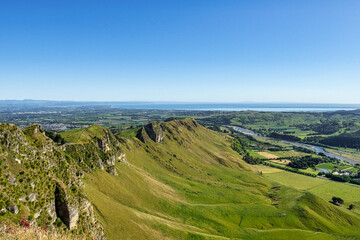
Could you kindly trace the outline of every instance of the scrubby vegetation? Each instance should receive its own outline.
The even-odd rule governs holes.
[[[36,225],[42,228],[50,228],[54,227],[58,230],[69,229],[73,231],[74,236],[88,235],[89,236],[101,236],[102,228],[94,219],[90,220],[93,216],[84,191],[80,177],[83,173],[84,169],[74,161],[71,161],[71,156],[46,135],[45,131],[38,125],[29,126],[21,131],[18,127],[10,124],[0,124],[0,188],[1,192],[0,197],[0,222],[3,223],[7,222],[14,223],[20,222],[20,220],[27,220],[32,226]]]
[[[65,144],[65,139],[61,137],[61,135],[60,134],[49,131],[45,131],[46,136],[50,138],[56,143],[61,144]]]
[[[15,226],[7,227],[0,232],[0,239],[7,240],[70,240],[74,239],[79,240],[87,238],[85,236],[81,237],[80,236],[76,236],[70,233],[64,233],[66,232],[59,233],[55,231],[52,231],[46,227],[42,228],[34,226],[30,226],[29,222],[25,222],[24,219],[20,225],[21,226]]]

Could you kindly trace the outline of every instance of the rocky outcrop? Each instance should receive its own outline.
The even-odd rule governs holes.
[[[55,206],[56,216],[60,218],[65,225],[70,229],[70,213],[68,204],[66,200],[67,199],[65,191],[58,183],[55,190]]]
[[[95,217],[92,204],[88,200],[84,199],[81,204],[80,208],[82,212],[84,212],[88,215],[91,222],[91,223],[95,223],[96,220]]]
[[[55,199],[53,199],[48,205],[46,209],[47,212],[51,218],[51,222],[55,222],[55,221],[57,217],[55,205]]]
[[[160,123],[153,121],[155,122],[150,122],[150,123],[146,125],[138,131],[137,136],[138,139],[145,143],[149,141],[149,139],[150,139],[156,143],[163,141],[164,137],[164,135],[162,127]]]
[[[106,165],[110,166],[114,166],[115,165],[115,161],[116,159],[115,155],[111,155],[113,156],[109,156],[111,157],[109,158],[105,161]]]
[[[32,202],[36,201],[36,194],[34,193],[30,193],[28,197],[28,199],[31,203]]]
[[[84,171],[89,173],[95,168],[105,170],[111,174],[117,175],[115,168],[114,168],[116,160],[124,154],[119,141],[108,129],[103,128],[99,126],[92,126],[80,130],[81,132],[76,132],[73,134],[78,134],[82,136],[86,136],[85,140],[78,142],[69,143],[64,146],[64,150],[69,158],[73,160],[74,163],[78,164],[80,168]]]
[[[86,195],[83,188],[84,186],[81,179],[85,170],[81,162],[86,162],[89,155],[92,154],[94,149],[99,149],[94,156],[106,167],[114,163],[121,154],[118,150],[106,150],[108,145],[112,149],[111,141],[105,141],[102,149],[95,143],[89,148],[75,148],[74,151],[78,151],[79,155],[74,154],[76,160],[70,154],[74,152],[66,153],[64,145],[60,147],[44,134],[44,130],[38,125],[27,127],[23,131],[12,124],[0,124],[0,167],[0,175],[5,180],[0,182],[0,189],[7,189],[0,192],[0,213],[2,217],[17,224],[20,217],[23,219],[32,219],[29,224],[55,229],[63,223],[75,234],[90,233],[92,239],[102,239],[104,234],[102,226],[95,219],[94,223],[87,221],[88,218],[95,218],[94,215],[88,216],[88,211],[84,211],[79,208],[79,203],[86,200]],[[92,167],[97,167],[94,163]],[[57,220],[58,217],[61,221]]]
[[[111,166],[107,168],[107,172],[113,175],[117,176],[118,174],[114,166]]]
[[[119,163],[120,162],[127,162],[126,156],[124,152],[122,153],[118,156]]]
[[[11,213],[16,214],[20,213],[19,212],[18,206],[16,204],[12,204],[14,205],[11,205],[8,209]]]
[[[73,230],[73,229],[77,228],[79,216],[79,210],[77,206],[72,206],[74,207],[69,206],[69,227],[68,225],[69,230]]]
[[[0,215],[2,215],[6,213],[7,212],[6,208],[1,208],[0,211]]]

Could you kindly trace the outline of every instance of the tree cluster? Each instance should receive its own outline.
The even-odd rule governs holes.
[[[273,132],[269,134],[269,137],[285,140],[289,141],[293,141],[298,142],[302,140],[298,137],[291,135],[282,134],[274,132]]]
[[[332,146],[349,148],[353,148],[360,149],[360,131],[353,133],[348,133],[342,134],[338,136],[334,136],[325,138],[320,140],[319,142],[323,144]]]
[[[312,154],[317,152],[311,150],[307,148],[297,146],[293,146],[293,150],[300,152],[301,152]]]
[[[310,156],[303,156],[301,157],[294,157],[290,158],[291,161],[287,166],[298,169],[305,169],[314,167],[319,164],[324,162],[328,162],[329,160],[326,158],[322,158]]]
[[[53,140],[54,142],[63,145],[61,144],[65,144],[65,139],[60,136],[62,135],[49,131],[45,131],[45,135]]]
[[[252,165],[256,165],[261,164],[264,162],[262,159],[254,157],[247,155],[246,154],[243,158],[243,160]]]
[[[304,131],[312,131],[317,132],[317,134],[327,135],[332,134],[338,131],[342,128],[348,128],[354,126],[354,122],[350,121],[341,121],[333,120],[331,121],[323,120],[319,123],[309,124],[300,124],[296,125],[296,127]]]
[[[334,197],[336,196],[332,197],[332,201],[331,201],[334,205],[338,205],[339,206],[343,204],[344,202],[344,200],[339,197]]]

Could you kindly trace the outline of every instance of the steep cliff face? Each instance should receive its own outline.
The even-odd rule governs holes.
[[[137,138],[143,142],[146,143],[151,140],[157,143],[161,142],[163,140],[164,136],[164,135],[161,123],[154,121],[149,123],[140,129],[137,134]]]
[[[45,131],[38,125],[34,125],[26,128],[22,131],[16,126],[9,124],[0,124],[0,223],[3,225],[14,223],[18,223],[23,220],[29,221],[31,225],[47,226],[53,229],[60,228],[73,230],[75,234],[84,234],[99,239],[103,237],[102,225],[95,219],[91,207],[84,208],[84,202],[88,202],[85,195],[82,182],[80,178],[83,169],[81,165],[73,164],[63,146],[58,146],[49,138],[45,135]]]
[[[151,141],[157,143],[162,142],[167,134],[169,138],[173,138],[179,136],[179,129],[184,128],[189,131],[194,132],[199,128],[205,129],[204,127],[198,124],[194,119],[189,118],[187,119],[177,120],[173,120],[169,122],[164,122],[162,123],[154,121],[149,123],[140,129],[138,131],[136,137],[144,143]]]

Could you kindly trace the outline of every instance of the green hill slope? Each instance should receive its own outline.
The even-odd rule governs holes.
[[[113,134],[109,130],[98,126],[94,125],[89,127],[64,132],[60,134],[64,139],[66,143],[64,149],[69,161],[76,165],[77,164],[86,172],[91,172],[91,170],[97,168],[104,169],[108,172],[115,175],[117,174],[114,165],[116,160],[120,160],[125,156],[119,142]]]
[[[356,215],[351,215],[311,194],[272,182],[259,174],[243,161],[239,155],[230,148],[231,140],[229,136],[208,130],[191,119],[186,119],[160,123],[153,122],[133,133],[126,132],[127,140],[120,135],[116,135],[127,157],[115,162],[114,166],[118,175],[111,175],[103,171],[95,170],[85,176],[86,193],[94,205],[100,221],[104,224],[108,239],[358,239],[360,235],[360,218]]]
[[[34,226],[47,227],[54,230],[63,231],[71,230],[75,235],[103,239],[102,228],[108,239],[319,239],[360,239],[360,219],[358,214],[333,205],[305,190],[298,190],[261,174],[253,167],[244,162],[239,154],[231,149],[232,138],[227,135],[212,131],[202,126],[192,119],[167,121],[165,123],[152,122],[139,129],[130,130],[114,135],[107,129],[97,126],[93,126],[61,133],[61,137],[65,140],[65,144],[54,143],[39,125],[34,125],[22,130],[12,124],[0,124],[0,238],[8,238],[3,233],[7,226],[19,226],[20,221],[25,220]],[[353,191],[360,191],[358,187]]]

